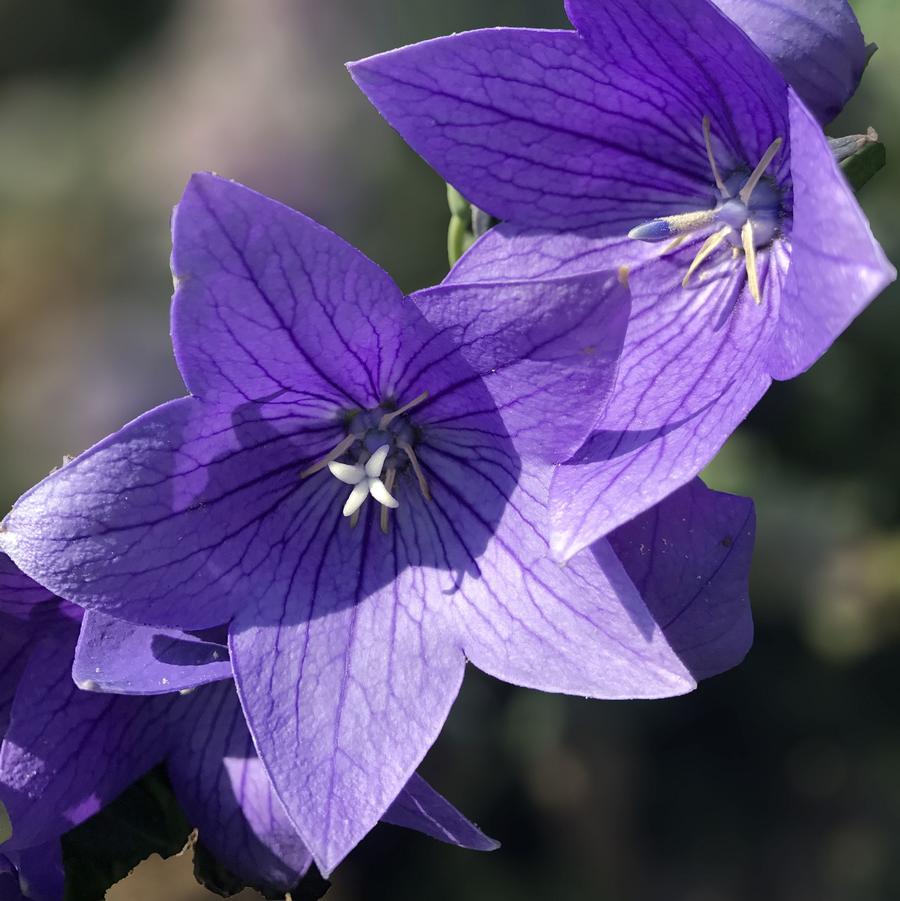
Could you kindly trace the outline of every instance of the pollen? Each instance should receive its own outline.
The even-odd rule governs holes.
[[[631,229],[628,234],[630,238],[645,242],[672,241],[663,251],[664,255],[676,249],[690,236],[711,229],[692,261],[682,282],[683,287],[687,287],[696,271],[724,245],[730,246],[732,259],[743,256],[748,290],[756,304],[762,302],[756,251],[771,244],[777,232],[781,211],[780,198],[776,189],[764,176],[782,148],[783,140],[779,137],[771,143],[749,176],[738,171],[724,178],[717,162],[712,143],[712,132],[709,117],[704,117],[702,125],[706,154],[719,198],[712,209],[682,213],[650,220]]]

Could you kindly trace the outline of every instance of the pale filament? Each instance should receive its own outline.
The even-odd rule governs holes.
[[[749,289],[752,297],[758,305],[761,301],[761,296],[758,276],[753,228],[752,221],[748,219],[744,224],[741,231],[742,242],[745,255],[745,260]]]
[[[389,517],[389,513],[390,507],[382,505],[380,512],[380,526],[383,533],[388,535]],[[384,482],[385,488],[388,493],[392,492],[396,476],[396,470],[392,467],[386,471]]]
[[[730,235],[732,230],[731,226],[726,226],[707,238],[692,262],[682,282],[682,287],[687,287],[691,277],[696,270]]]
[[[775,139],[766,151],[755,169],[739,192],[739,199],[746,205],[749,201],[752,194],[766,170],[771,163],[778,152],[783,142],[781,137]]]
[[[693,260],[682,282],[682,287],[687,287],[694,273],[716,250],[740,228],[741,246],[732,246],[732,257],[737,258],[743,249],[749,293],[757,304],[761,302],[761,296],[752,211],[748,207],[751,197],[783,144],[783,138],[776,138],[768,147],[757,165],[734,198],[718,167],[713,149],[710,119],[704,115],[702,122],[703,137],[710,168],[722,201],[714,209],[673,215],[648,221],[637,226],[629,232],[629,238],[652,242],[675,236],[663,251],[664,255],[678,248],[689,235],[713,223],[727,222],[706,238]]]
[[[379,422],[379,429],[383,431],[398,417],[404,414],[424,402],[429,397],[429,393],[426,389],[418,396],[408,403],[393,412],[387,413],[382,416]]]
[[[300,478],[305,478],[322,470],[328,466],[339,457],[348,451],[356,441],[358,436],[352,435],[348,435],[326,455],[310,467],[300,473]]]
[[[712,146],[711,129],[709,116],[704,116],[702,123],[705,145],[710,166],[716,185],[723,197],[728,198],[732,196],[719,172]]]
[[[409,460],[416,477],[422,494],[426,501],[430,501],[431,497],[430,490],[422,469],[414,450],[411,445],[405,442],[398,442],[399,449],[403,451]]]

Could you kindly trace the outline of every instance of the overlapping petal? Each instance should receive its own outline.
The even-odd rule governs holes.
[[[233,873],[253,885],[264,885],[287,891],[294,887],[310,866],[312,858],[287,816],[254,749],[231,681],[199,689],[185,704],[185,714],[174,729],[172,751],[167,760],[167,769],[174,790],[190,821],[198,830],[199,840]]]
[[[288,598],[274,596],[241,610],[232,626],[230,644],[237,685],[255,741],[279,794],[322,871],[329,873],[372,827],[402,789],[437,736],[462,683],[464,656],[449,640],[435,602],[452,583],[452,574],[410,566],[422,552],[420,530],[405,528],[409,518],[399,518],[391,536],[380,535],[377,513],[369,506],[355,531],[364,530],[362,540],[335,514],[321,532],[328,537],[297,558],[293,590]]]
[[[588,45],[572,32],[506,28],[463,33],[410,46],[350,64],[351,75],[370,100],[407,142],[446,179],[481,208],[502,219],[545,226],[617,228],[656,214],[661,209],[674,212],[710,196],[705,164],[693,137],[703,116],[680,96],[678,86],[657,70],[648,85],[636,79],[628,110],[623,109],[613,75]],[[636,119],[649,114],[652,120],[646,129],[635,130]]]
[[[767,361],[769,371],[776,379],[792,378],[812,365],[873,298],[896,278],[896,272],[872,234],[871,228],[849,185],[837,166],[821,129],[806,108],[792,92],[790,104],[794,198],[790,269],[785,282],[779,323]]]
[[[567,458],[580,446],[607,402],[614,383],[630,308],[628,291],[617,272],[598,272],[570,279],[470,284],[447,284],[412,295],[431,324],[442,333],[449,336],[463,358],[484,381],[519,454],[554,462]]]
[[[715,199],[700,127],[705,115],[714,123],[723,167],[758,159],[775,136],[786,133],[786,88],[783,80],[745,35],[705,0],[676,4],[613,1],[569,3],[569,14],[581,34],[525,29],[497,29],[465,33],[402,48],[351,64],[350,73],[375,106],[425,160],[476,205],[503,220],[547,228],[592,228],[595,234],[621,233],[637,222],[664,214],[711,207]],[[787,170],[783,164],[776,173],[779,180]]]
[[[656,98],[661,110],[640,109],[635,131],[641,135],[662,116],[673,117],[672,100],[679,101],[683,114],[677,121],[684,132],[708,115],[718,137],[717,152],[729,151],[733,163],[755,165],[775,136],[787,134],[786,83],[760,49],[709,0],[680,0],[676,3],[653,0],[565,0],[568,17],[594,53],[594,59],[607,70],[622,111],[632,110],[631,96],[636,90]],[[774,172],[777,182],[787,171],[786,160]],[[702,138],[693,142],[704,157]]]
[[[671,696],[689,691],[696,685],[652,617],[645,604],[608,545],[575,557],[564,566],[551,559],[543,530],[550,471],[547,467],[525,467],[492,541],[478,560],[478,570],[460,578],[445,609],[468,659],[479,668],[507,682],[543,690],[612,699]],[[462,503],[448,508],[445,504],[436,522],[441,542],[448,545],[456,533],[463,539],[484,527]]]
[[[496,850],[499,846],[498,842],[488,837],[423,780],[418,774],[414,774],[395,800],[382,817],[383,822],[415,830],[441,841],[467,849],[482,851]]]
[[[769,344],[777,324],[787,260],[777,248],[760,257],[764,300],[759,306],[748,299],[743,273],[733,274],[727,266],[708,269],[706,278],[687,291],[681,282],[696,248],[696,241],[667,256],[627,239],[597,240],[580,233],[548,233],[504,224],[486,235],[447,277],[450,283],[474,284],[509,279],[554,279],[606,269],[618,260],[628,267],[632,306],[616,383],[608,403],[593,420],[586,440],[556,472],[551,489],[552,549],[566,559],[645,510],[696,476],[756,403],[771,382],[765,368]]]
[[[697,681],[715,675],[737,665],[750,649],[753,633],[748,581],[755,531],[754,503],[746,498],[708,490],[698,478],[650,510],[610,534],[609,543],[672,647]]]
[[[757,46],[762,49],[821,123],[826,123],[835,117],[855,91],[870,55],[855,15],[848,0],[712,0],[718,7],[744,30]]]
[[[87,819],[162,759],[167,745],[157,739],[170,704],[170,700],[129,698],[79,691],[70,677],[78,626],[73,623],[34,644],[11,709],[9,726],[0,749],[0,798],[9,812],[14,834],[5,847],[16,851],[43,843]]]
[[[180,630],[138,626],[95,611],[87,611],[83,620],[74,659],[72,674],[76,684],[89,690],[123,694],[152,695],[184,690],[208,683],[231,678],[232,673],[226,644],[217,640]]]
[[[0,897],[5,901],[59,901],[64,897],[65,879],[60,842],[57,838],[46,843],[17,851],[8,851],[9,859],[4,861],[4,854],[0,853]]]

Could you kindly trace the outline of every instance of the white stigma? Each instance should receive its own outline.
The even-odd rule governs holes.
[[[363,465],[352,465],[332,461],[327,464],[332,475],[340,481],[354,487],[345,503],[342,512],[344,517],[352,517],[362,506],[366,499],[370,496],[387,508],[396,509],[399,505],[398,501],[393,497],[381,478],[385,462],[391,450],[390,445],[381,445]]]

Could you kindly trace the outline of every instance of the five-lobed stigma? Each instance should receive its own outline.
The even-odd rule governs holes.
[[[399,471],[410,468],[426,501],[431,499],[429,486],[415,450],[419,432],[408,420],[407,414],[428,399],[429,393],[425,391],[398,409],[389,404],[367,411],[355,411],[348,417],[348,434],[325,456],[301,473],[301,478],[306,478],[326,468],[336,479],[353,487],[342,508],[342,516],[350,518],[351,527],[357,524],[361,508],[370,496],[381,505],[380,522],[382,531],[388,533],[388,512],[400,506],[393,493]],[[338,459],[349,454],[356,456],[355,462],[349,463]]]
[[[760,304],[761,296],[756,256],[758,249],[769,245],[777,233],[781,216],[781,201],[777,188],[764,175],[781,148],[783,140],[779,137],[772,142],[753,171],[748,176],[739,171],[726,178],[722,177],[713,150],[709,117],[704,117],[702,125],[707,155],[720,200],[713,209],[685,213],[654,219],[636,226],[629,233],[629,238],[649,242],[672,240],[664,253],[674,250],[690,235],[711,226],[719,226],[706,239],[695,256],[682,282],[683,287],[687,287],[693,274],[724,242],[730,241],[735,257],[743,252],[749,290],[755,302]]]

